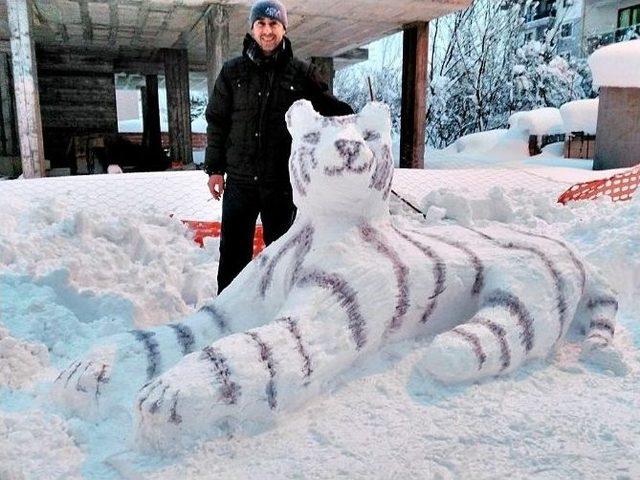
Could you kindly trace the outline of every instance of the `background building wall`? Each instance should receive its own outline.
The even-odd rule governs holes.
[[[37,54],[39,88],[45,153],[45,158],[51,161],[51,167],[69,167],[66,156],[70,141],[75,136],[97,133],[117,133],[117,115],[115,85],[112,64],[108,61],[82,55],[53,53],[39,50]]]

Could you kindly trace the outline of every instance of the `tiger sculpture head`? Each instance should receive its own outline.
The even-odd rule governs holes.
[[[336,215],[344,216],[355,215],[361,218],[370,218],[389,214],[388,202],[393,173],[393,162],[391,154],[391,126],[389,108],[381,103],[368,103],[359,114],[337,117],[323,117],[315,111],[308,100],[299,100],[292,105],[286,115],[287,126],[292,136],[292,151],[289,163],[289,170],[295,203],[301,214],[313,216]]]

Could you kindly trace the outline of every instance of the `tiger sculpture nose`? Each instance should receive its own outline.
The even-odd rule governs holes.
[[[373,161],[373,154],[371,150],[367,145],[360,135],[349,138],[342,138],[335,141],[334,146],[342,163],[338,165],[325,166],[324,173],[329,176],[341,175],[345,173],[350,173],[361,174],[370,171]]]

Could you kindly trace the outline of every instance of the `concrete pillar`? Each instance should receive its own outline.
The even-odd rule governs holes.
[[[317,66],[319,72],[324,81],[327,82],[330,91],[333,92],[333,84],[335,73],[334,62],[332,57],[312,57],[311,60],[312,63]]]
[[[218,75],[224,63],[229,57],[229,27],[230,9],[228,6],[219,4],[212,4],[208,10],[206,16],[205,41],[206,45],[207,67],[207,81],[209,96],[210,97]]]
[[[8,18],[12,56],[13,75],[16,110],[23,174],[25,178],[43,177],[45,173],[42,126],[34,45],[31,37],[32,23],[30,6],[28,0],[13,0],[6,2]]]
[[[601,87],[600,90],[597,125],[595,153],[593,169],[597,170],[630,167],[640,164],[640,88]]]
[[[400,151],[400,168],[424,168],[424,162],[426,111],[428,43],[428,22],[418,22],[403,27],[403,62],[402,85],[401,126]]]
[[[188,54],[187,49],[162,49],[164,61],[168,114],[170,153],[172,163],[183,164],[192,163],[192,153],[190,104]]]
[[[160,115],[158,88],[158,79],[157,75],[145,75],[145,86],[141,90],[143,125],[143,136],[142,143],[150,156],[147,167],[154,170],[153,166],[161,162],[162,151]]]
[[[11,75],[11,67],[9,54],[0,52],[0,156],[15,156],[19,155],[19,151],[17,141],[17,134],[15,124],[15,111],[12,80]]]

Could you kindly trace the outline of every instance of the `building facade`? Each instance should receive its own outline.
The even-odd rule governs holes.
[[[640,0],[586,0],[584,5],[583,22],[583,49],[587,56],[600,46],[623,41],[640,38]]]
[[[547,35],[551,34],[555,37],[554,47],[556,53],[570,60],[570,59],[582,56],[581,41],[583,26],[583,0],[540,0],[529,5],[525,13],[521,39],[523,43],[534,40],[544,42]]]
[[[522,29],[521,43],[534,40],[544,41],[546,35],[553,35],[555,39],[554,46],[555,53],[568,59],[583,58],[589,55],[597,48],[611,43],[640,38],[640,0],[540,0],[530,4],[525,13],[525,19]]]

